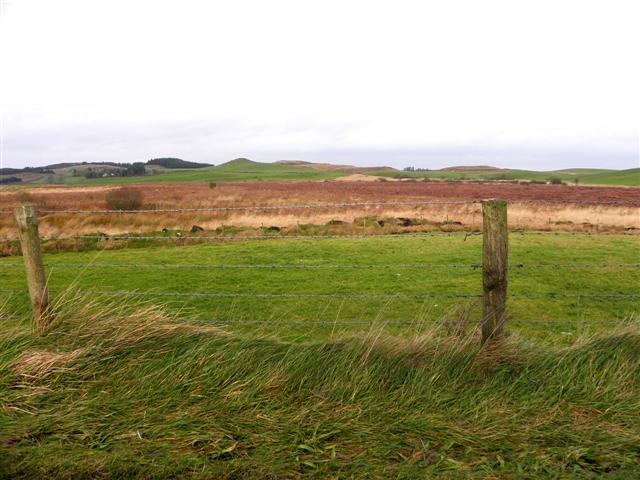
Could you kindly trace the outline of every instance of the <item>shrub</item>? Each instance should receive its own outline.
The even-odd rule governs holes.
[[[209,180],[208,185],[209,189],[213,189],[217,186],[216,182],[210,181]]]
[[[19,191],[21,192],[17,193],[16,198],[19,203],[33,203],[34,199],[33,195],[28,192],[24,191]]]
[[[563,183],[561,178],[557,177],[553,177],[549,178],[549,183],[553,185],[562,185]]]
[[[107,193],[106,198],[107,208],[111,210],[137,210],[142,206],[143,194],[141,191],[128,187],[123,187],[118,189],[112,190]]]

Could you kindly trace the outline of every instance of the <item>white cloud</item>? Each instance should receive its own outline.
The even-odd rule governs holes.
[[[391,157],[382,163],[464,163],[493,160],[509,165],[543,168],[574,165],[635,166],[638,162],[639,71],[636,48],[640,41],[635,22],[639,9],[633,1],[499,1],[399,2],[353,1],[155,1],[22,0],[9,3],[0,22],[0,106],[3,116],[3,165],[41,164],[66,160],[98,160],[131,161],[164,154],[217,163],[241,155],[268,161],[299,154],[312,161],[340,151],[340,161],[366,163],[383,151]]]

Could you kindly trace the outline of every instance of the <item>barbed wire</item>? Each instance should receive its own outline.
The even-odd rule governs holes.
[[[135,291],[107,291],[85,290],[79,290],[74,292],[83,295],[111,295],[134,296],[184,297],[200,297],[223,298],[327,298],[378,299],[403,298],[481,298],[482,294],[468,294],[464,293],[442,294],[359,294],[349,293],[345,294],[335,293],[252,293],[248,292],[236,293],[189,292],[157,292],[149,291],[145,292]]]
[[[546,231],[535,231],[513,230],[509,230],[509,235],[520,236],[533,236],[537,235],[546,236],[586,236],[590,237],[607,236],[633,236],[640,237],[640,234],[632,231],[612,232],[597,232],[575,231],[568,230]]]
[[[39,209],[37,213],[46,214],[133,214],[213,212],[274,210],[299,209],[316,209],[358,207],[373,207],[415,206],[438,205],[475,205],[483,203],[483,199],[470,199],[466,200],[426,200],[347,202],[307,204],[293,204],[223,207],[168,208],[148,209],[112,209],[98,210],[76,209]],[[630,207],[640,207],[640,200],[583,200],[563,199],[551,200],[529,199],[513,199],[505,201],[509,204],[532,204],[555,205],[584,205],[591,206],[596,205]],[[0,213],[12,214],[12,210],[1,210]]]
[[[511,263],[508,267],[509,270],[516,269],[516,270],[533,268],[536,269],[544,269],[548,268],[561,269],[579,269],[583,268],[592,269],[598,269],[602,268],[605,269],[610,268],[614,269],[635,268],[640,268],[640,263],[612,263],[614,264],[606,263],[556,263],[538,264],[516,263]]]
[[[392,294],[386,293],[376,294],[344,293],[282,293],[234,292],[175,292],[133,291],[117,290],[113,291],[93,290],[77,290],[76,293],[84,295],[111,295],[134,296],[181,297],[241,298],[247,297],[256,298],[342,298],[365,299],[391,299],[395,298],[408,299],[435,298],[482,298],[483,294],[455,293],[444,293],[408,294],[396,293]],[[508,294],[507,296],[513,298],[545,298],[549,299],[562,298],[639,298],[640,294],[632,293],[585,293],[566,294],[545,293],[541,294]]]
[[[74,292],[83,295],[109,295],[167,297],[199,297],[222,298],[243,298],[247,297],[256,298],[338,298],[369,299],[391,299],[395,298],[408,299],[433,298],[482,298],[484,294],[454,293],[428,293],[424,294],[382,293],[378,294],[354,293],[270,293],[248,292],[174,292],[107,290],[77,290]],[[520,294],[516,293],[506,295],[511,298],[529,298],[533,299],[540,298],[552,299],[573,298],[640,298],[640,293],[567,293],[547,293],[536,294],[524,293]],[[10,289],[1,289],[0,293],[25,293],[25,291]]]
[[[255,269],[266,270],[289,269],[343,269],[347,270],[372,269],[463,269],[481,270],[483,266],[479,263],[473,264],[409,264],[387,265],[297,265],[293,264],[271,265],[209,264],[129,264],[107,263],[47,263],[44,267],[51,268],[94,269],[107,269],[111,268],[134,269],[142,268],[155,269]],[[549,268],[558,269],[617,269],[640,268],[640,263],[570,263],[536,264],[513,263],[508,266],[508,270],[539,269],[545,269]],[[0,263],[0,267],[23,267],[24,263]]]
[[[581,325],[627,325],[631,323],[628,321],[620,321],[616,322],[608,321],[584,321],[562,320],[542,319],[544,320],[523,319],[517,318],[519,319],[510,319],[505,322],[505,326],[514,323],[538,325],[572,326]]]
[[[636,298],[640,297],[640,294],[618,293],[609,294],[603,293],[591,293],[583,294],[579,293],[573,294],[566,294],[547,293],[543,294],[508,294],[508,297],[515,298],[545,298],[549,299],[560,298]]]
[[[515,199],[511,200],[507,200],[507,204],[529,203],[528,204],[569,205],[584,205],[591,206],[595,205],[640,207],[640,200],[585,200],[587,199],[579,200],[551,200],[529,199]]]
[[[50,214],[99,214],[103,213],[114,214],[162,213],[216,212],[241,211],[277,210],[290,209],[315,209],[334,208],[357,207],[386,206],[410,206],[433,205],[467,205],[478,204],[480,200],[436,201],[425,201],[417,200],[415,201],[405,201],[385,202],[381,201],[359,202],[321,203],[315,204],[289,204],[254,206],[218,207],[184,208],[156,209],[120,210],[111,209],[101,210],[38,210],[39,213]]]
[[[417,327],[426,325],[441,326],[447,323],[441,319],[422,319],[395,321],[383,321],[379,320],[365,321],[337,321],[329,320],[325,321],[317,320],[281,320],[259,319],[228,319],[224,320],[196,318],[188,318],[184,321],[196,322],[204,324],[223,325],[261,324],[274,325],[309,325],[330,327],[335,326],[346,326],[361,325],[372,326],[376,325],[385,326],[415,326]],[[563,327],[570,326],[572,327],[586,325],[628,325],[631,323],[627,321],[614,322],[610,321],[586,321],[554,320],[510,319],[505,322],[505,326],[512,324],[549,325]],[[470,327],[479,325],[479,321],[469,322]]]
[[[184,240],[207,241],[260,240],[281,240],[290,239],[294,240],[309,239],[357,239],[378,237],[385,238],[409,238],[432,237],[459,237],[482,236],[481,232],[422,232],[418,233],[365,234],[323,235],[242,235],[226,236],[222,235],[210,236],[186,236],[136,235],[113,236],[87,235],[43,237],[41,240],[47,241],[64,240],[168,240],[179,241]]]
[[[261,240],[280,240],[327,239],[402,238],[453,237],[461,237],[465,239],[475,236],[483,236],[482,232],[438,231],[440,232],[403,232],[380,234],[340,234],[318,235],[237,235],[193,236],[177,235],[173,236],[163,235],[82,235],[64,236],[42,236],[41,241],[97,240],[109,241],[128,240],[126,241],[138,240],[151,241],[155,240],[174,241],[188,241],[215,242]],[[510,231],[509,235],[524,236],[540,235],[545,236],[584,236],[588,237],[625,236],[640,237],[639,233],[623,232],[617,232],[611,233],[605,232],[547,231]],[[20,238],[0,238],[0,241],[11,242],[18,242]]]

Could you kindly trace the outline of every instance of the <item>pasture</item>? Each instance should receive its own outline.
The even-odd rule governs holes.
[[[246,331],[258,329],[290,338],[299,335],[324,338],[333,331],[361,329],[369,323],[387,328],[396,333],[430,328],[460,303],[473,304],[470,321],[477,322],[480,312],[478,296],[482,293],[481,268],[482,236],[398,236],[322,239],[274,239],[181,245],[186,242],[169,237],[148,241],[133,241],[127,249],[111,249],[116,240],[93,242],[83,252],[63,252],[44,255],[52,294],[62,294],[69,288],[89,292],[103,292],[87,296],[103,299],[130,294],[136,299],[163,305],[167,310],[200,323],[223,324]],[[639,308],[638,286],[640,282],[640,237],[629,235],[573,235],[565,233],[538,235],[525,233],[510,235],[510,294],[508,311],[513,329],[541,336],[554,335],[556,341],[566,341],[563,332],[607,327],[607,323],[628,320]],[[21,293],[5,294],[8,309],[15,311],[28,306],[24,269],[18,256],[0,259],[0,277],[3,288]]]
[[[43,240],[44,261],[55,319],[43,336],[34,334],[21,256],[0,257],[0,449],[0,478],[138,477],[225,478],[545,478],[634,477],[640,470],[640,361],[639,312],[640,306],[640,236],[634,233],[636,192],[603,190],[615,204],[587,204],[581,212],[617,221],[590,226],[564,222],[542,231],[519,225],[510,233],[506,338],[481,349],[477,330],[482,300],[482,236],[472,210],[441,210],[439,205],[425,205],[422,220],[430,212],[434,217],[411,226],[379,226],[379,217],[404,214],[403,205],[357,212],[353,224],[298,224],[284,207],[268,213],[279,230],[256,226],[256,211],[239,227],[237,212],[212,219],[216,212],[43,214],[40,225],[47,235],[87,231],[89,238]],[[350,189],[351,201],[373,195],[367,186],[306,187],[307,201],[340,200],[330,189]],[[253,193],[253,207],[294,188],[289,201],[301,199],[305,187],[275,182]],[[199,205],[231,205],[245,197],[242,184],[217,189]],[[60,209],[78,207],[89,192],[55,192],[42,203]],[[334,219],[339,211],[329,209],[324,215],[303,213],[305,221]],[[225,226],[190,234],[188,228],[195,221],[213,227],[219,222]],[[398,199],[386,184],[378,184],[372,192]],[[566,208],[562,202],[544,206],[544,212]],[[14,235],[6,217],[1,234]],[[199,196],[184,189],[181,202]],[[568,186],[548,192],[569,196]],[[103,208],[102,197],[84,200]],[[147,201],[163,193],[147,189]],[[177,230],[160,231],[162,223]],[[541,213],[531,206],[527,216]],[[448,218],[464,220],[453,226]]]

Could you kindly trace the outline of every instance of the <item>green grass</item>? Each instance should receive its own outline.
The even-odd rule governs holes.
[[[65,177],[64,182],[68,184],[110,184],[133,183],[178,182],[201,181],[213,182],[234,181],[301,180],[317,180],[335,178],[345,174],[334,172],[326,172],[303,166],[294,166],[271,163],[262,163],[239,159],[213,167],[167,171],[154,175],[139,177],[121,177],[90,179],[82,177]]]
[[[45,337],[32,336],[24,322],[0,333],[0,478],[404,478],[636,478],[640,472],[640,338],[637,325],[599,337],[583,337],[571,347],[540,345],[513,336],[495,348],[479,350],[476,339],[451,340],[434,331],[399,339],[374,330],[363,336],[335,337],[327,341],[287,342],[256,334],[243,335],[213,328],[187,326],[154,309],[114,304],[108,307],[84,306],[79,299],[68,298],[58,315],[58,322]]]
[[[509,315],[529,322],[507,324],[508,337],[494,348],[480,349],[477,334],[469,328],[467,337],[449,337],[437,321],[463,300],[455,299],[406,300],[336,299],[208,299],[75,296],[69,288],[135,291],[413,293],[480,292],[480,271],[471,269],[180,269],[179,264],[320,265],[479,264],[481,237],[374,238],[370,239],[273,240],[181,246],[139,244],[138,248],[45,254],[45,263],[137,264],[137,268],[47,268],[57,317],[45,336],[35,336],[26,313],[27,295],[7,296],[0,309],[0,478],[509,478],[636,478],[640,473],[640,371],[639,299],[571,300],[549,299],[509,300]],[[626,236],[510,235],[510,263],[638,263],[639,237]],[[640,277],[638,268],[514,269],[510,273],[510,291],[540,293],[637,293]],[[1,288],[26,288],[21,266],[0,267]],[[410,326],[286,324],[276,322],[394,321],[412,319]],[[574,322],[632,319],[626,326],[583,326]],[[0,259],[0,264],[20,264],[21,257]],[[143,264],[166,264],[164,269],[145,268]],[[239,322],[220,326],[215,321]]]
[[[112,291],[301,294],[389,294],[393,295],[448,294],[481,294],[481,271],[473,268],[431,269],[399,268],[377,269],[231,269],[143,268],[143,264],[163,264],[168,266],[184,264],[271,265],[353,265],[480,264],[482,237],[398,237],[390,238],[248,241],[175,247],[173,242],[140,243],[140,248],[46,254],[45,262],[54,266],[49,269],[51,292],[56,295],[73,284],[84,290]],[[242,325],[243,321],[275,322],[260,326],[277,331],[287,339],[304,334],[320,338],[332,330],[325,325],[278,326],[276,322],[328,322],[409,321],[415,325],[388,327],[395,332],[423,328],[440,319],[449,309],[467,300],[458,298],[258,298],[151,297],[171,311],[206,322],[235,322],[233,328],[245,331],[257,328],[256,324]],[[536,263],[640,263],[638,252],[640,237],[626,235],[590,236],[511,234],[510,259],[512,265]],[[640,299],[636,298],[559,298],[511,299],[508,310],[516,328],[538,334],[570,332],[585,328],[577,326],[576,322],[617,322],[638,311]],[[577,293],[636,294],[640,280],[638,268],[559,269],[553,268],[514,268],[510,276],[510,292],[517,294]],[[19,266],[0,268],[0,282],[5,289],[18,289],[26,293],[6,297],[12,310],[17,311],[27,306],[25,275],[19,257],[0,259],[0,264],[11,263]],[[124,264],[125,267],[76,269],[55,267],[56,263]],[[535,326],[538,321],[560,322],[556,325]],[[353,330],[364,327],[336,326],[340,330]],[[475,320],[480,316],[478,305],[471,314]]]
[[[611,172],[603,172],[591,175],[585,178],[591,183],[598,184],[624,185],[631,186],[640,186],[640,168],[635,168],[626,170]]]

